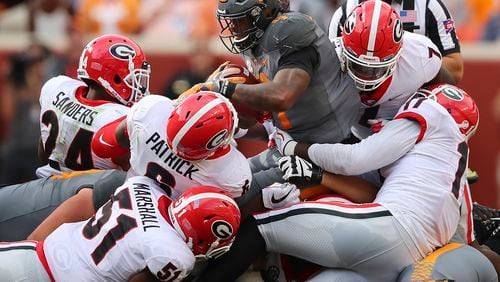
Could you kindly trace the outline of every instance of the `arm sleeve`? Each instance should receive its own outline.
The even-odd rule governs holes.
[[[128,152],[130,150],[121,146],[118,142],[116,135],[117,128],[122,121],[125,120],[126,116],[123,116],[112,122],[100,128],[93,136],[91,146],[93,151],[98,157],[105,158],[112,158],[120,156]],[[125,134],[127,135],[127,130],[125,130]]]
[[[415,144],[420,133],[420,127],[419,123],[412,120],[404,119],[390,121],[379,133],[374,134],[358,143],[353,145],[337,144],[315,144],[310,147],[308,152],[309,156],[313,162],[324,169],[329,172],[346,175],[359,175],[370,171],[379,169],[392,163],[408,152]]]
[[[312,77],[313,72],[319,64],[319,56],[316,50],[313,46],[309,46],[302,49],[284,56],[279,59],[278,66],[278,70],[289,68],[299,68],[305,71]]]

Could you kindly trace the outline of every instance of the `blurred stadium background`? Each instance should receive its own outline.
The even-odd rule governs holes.
[[[99,34],[108,33],[126,34],[136,40],[143,48],[152,66],[151,92],[174,97],[194,83],[202,80],[221,62],[228,59],[236,63],[241,63],[239,57],[229,54],[217,38],[219,27],[214,15],[218,0],[35,0],[27,1],[1,0],[0,8],[0,183],[12,183],[28,180],[34,177],[33,171],[38,165],[36,154],[39,134],[39,110],[38,97],[41,85],[50,77],[60,74],[64,74],[75,77],[78,58],[85,43]],[[472,188],[474,200],[500,209],[500,16],[500,0],[442,0],[452,13],[461,43],[462,53],[465,60],[465,73],[463,81],[459,85],[475,98],[480,108],[480,124],[478,132],[471,142],[470,167],[478,172],[480,179]],[[313,15],[325,28],[340,0],[291,0],[292,9],[299,10]],[[266,144],[252,141],[242,141],[239,146],[248,156],[263,149]]]

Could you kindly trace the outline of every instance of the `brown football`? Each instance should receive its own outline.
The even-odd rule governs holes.
[[[229,64],[218,74],[218,78],[224,80],[228,80],[234,83],[245,84],[257,84],[261,82],[246,68],[242,66],[235,64]],[[247,118],[255,119],[258,115],[259,111],[250,108],[245,105],[235,102],[231,101],[237,112],[240,117]]]

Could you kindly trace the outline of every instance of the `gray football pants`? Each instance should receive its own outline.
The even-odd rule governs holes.
[[[318,202],[314,201],[297,204],[287,208],[270,211],[254,215],[257,221],[259,230],[265,241],[268,251],[294,256],[328,268],[341,268],[351,270],[371,281],[395,281],[400,273],[405,267],[423,258],[408,234],[387,209],[378,204],[348,205],[350,204]]]
[[[459,282],[490,282],[499,281],[495,269],[490,261],[476,249],[470,246],[456,243],[450,243],[435,251],[424,259],[407,267],[401,274],[397,281],[405,282],[412,281],[449,280],[453,280]]]
[[[20,242],[6,243],[0,243],[0,281],[24,281],[49,282],[51,281],[47,273],[39,259],[36,250],[35,243],[32,241],[18,241]]]

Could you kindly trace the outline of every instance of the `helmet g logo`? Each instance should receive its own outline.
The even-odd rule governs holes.
[[[207,150],[211,150],[218,147],[219,146],[224,142],[228,132],[225,128],[224,130],[222,130],[213,136],[208,142],[206,146]]]
[[[134,49],[128,45],[122,43],[118,43],[111,46],[109,50],[112,56],[118,59],[127,61],[130,55],[133,58],[137,55]]]
[[[351,34],[353,31],[355,26],[356,20],[356,13],[354,10],[349,16],[344,25],[344,32],[347,34]]]
[[[394,25],[393,36],[394,42],[398,43],[401,41],[403,33],[403,29],[401,21],[398,19],[397,19]]]
[[[211,230],[214,235],[218,238],[222,240],[228,239],[233,233],[233,229],[231,225],[227,222],[222,220],[218,220],[214,222],[213,222],[211,226]]]
[[[457,101],[461,101],[464,99],[464,95],[455,89],[450,87],[447,87],[443,89],[442,93],[447,97],[452,100]]]

